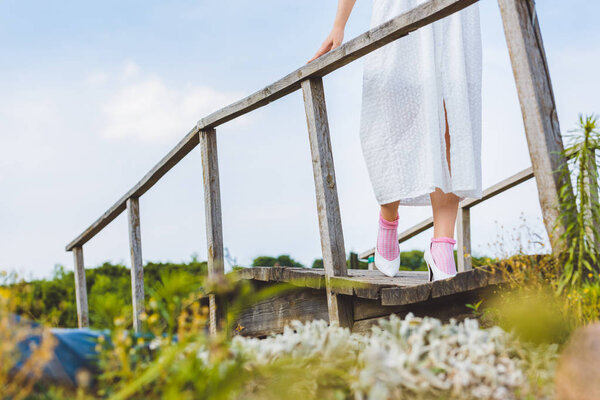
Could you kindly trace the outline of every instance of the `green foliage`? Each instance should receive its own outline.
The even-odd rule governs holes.
[[[423,256],[424,252],[417,250],[412,250],[408,251],[402,251],[400,255],[401,263],[403,269],[410,270],[426,270],[426,264]]]
[[[592,149],[599,149],[600,135],[597,130],[597,120],[596,116],[580,117],[578,126],[569,137],[570,142],[562,154],[565,160],[569,154],[573,155],[561,171],[561,186],[559,190],[560,212],[553,229],[561,222],[566,224],[566,230],[550,242],[562,251],[552,254],[536,256],[517,254],[502,261],[506,281],[511,290],[485,300],[484,304],[489,311],[489,322],[505,329],[516,331],[522,340],[541,343],[564,343],[576,328],[600,320],[600,277],[598,272],[600,253],[596,241],[599,237],[600,206],[598,202],[596,181],[598,176],[596,156],[592,156]],[[571,187],[571,174],[576,184]],[[568,169],[570,162],[572,171]],[[591,195],[596,190],[596,196]]]
[[[57,265],[50,280],[19,281],[13,276],[6,276],[4,285],[15,299],[15,312],[28,318],[50,326],[69,327],[77,327],[77,317],[73,271],[67,271],[62,265]],[[125,323],[131,324],[131,280],[130,271],[126,266],[106,262],[99,267],[86,270],[86,283],[88,294],[90,327],[101,329],[114,327],[114,319],[125,314]],[[147,294],[164,291],[165,277],[175,274],[185,280],[184,284],[200,286],[199,277],[207,275],[207,264],[194,258],[188,263],[147,263],[144,268],[145,290]],[[179,292],[189,290],[185,288]]]
[[[252,263],[252,267],[265,266],[271,267],[274,266],[283,266],[303,268],[306,267],[302,264],[294,260],[288,255],[281,255],[277,257],[265,256],[260,256],[255,258]]]
[[[584,117],[580,114],[578,127],[566,136],[569,142],[568,146],[562,153],[565,159],[569,149],[573,155],[570,160],[574,166],[575,173],[574,200],[572,196],[568,163],[561,170],[561,176],[563,183],[560,192],[561,213],[555,224],[566,223],[566,228],[558,239],[566,244],[566,253],[562,261],[563,266],[557,288],[557,293],[561,294],[567,286],[578,286],[585,282],[598,281],[598,261],[600,257],[600,250],[597,245],[600,234],[600,203],[598,203],[598,177],[597,160],[600,149],[600,134],[598,130],[598,117],[593,115]]]

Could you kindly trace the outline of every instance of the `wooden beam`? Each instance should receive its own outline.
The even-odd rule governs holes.
[[[140,314],[145,311],[144,275],[142,256],[141,233],[140,227],[139,202],[139,198],[131,198],[127,200],[129,241],[130,245],[131,267],[132,300],[133,306],[133,326],[136,332],[140,332],[141,326]]]
[[[351,327],[353,320],[351,302],[341,295],[332,292],[330,278],[336,276],[347,276],[346,258],[334,167],[322,78],[312,78],[302,82],[302,86],[312,159],[322,252],[323,256],[323,263],[326,275],[327,295],[330,322],[337,322],[340,326]]]
[[[82,247],[76,247],[72,250],[74,258],[74,274],[75,280],[76,302],[78,321],[79,328],[89,327],[87,292],[83,252]]]
[[[478,0],[431,0],[376,27],[296,70],[268,86],[234,103],[215,112],[200,120],[193,129],[130,190],[81,234],[66,246],[67,252],[77,246],[81,247],[125,210],[127,198],[140,197],[198,144],[198,131],[212,128],[252,111],[295,91],[300,89],[300,82],[310,77],[322,77],[371,52],[417,29],[443,18],[476,2]]]
[[[215,129],[200,130],[199,137],[201,148],[205,209],[207,244],[208,258],[207,256],[208,268],[208,279],[214,281],[218,281],[224,274],[224,252],[223,245],[221,205],[216,133]],[[209,294],[209,300],[210,334],[217,334],[217,328],[221,326],[226,314],[225,309],[225,305],[217,294]]]
[[[471,235],[470,212],[470,208],[459,207],[458,211],[457,220],[457,272],[467,271],[472,269],[471,246]]]
[[[565,158],[559,153],[563,151],[563,146],[549,71],[534,3],[532,0],[497,0],[499,4],[522,112],[529,151],[536,180],[541,208],[545,225],[553,250],[557,254],[565,250],[565,243],[559,241],[559,236],[566,231],[566,221],[558,221],[561,210],[559,195],[562,187],[566,185],[566,193],[575,201]]]

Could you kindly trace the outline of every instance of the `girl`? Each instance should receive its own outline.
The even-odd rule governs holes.
[[[452,277],[457,274],[454,256],[454,231],[459,202],[468,197],[481,199],[481,41],[478,2],[460,11],[417,30],[366,55],[364,62],[360,135],[362,150],[375,196],[380,206],[378,235],[374,263],[379,270],[390,277],[398,274],[400,263],[400,253],[397,233],[399,205],[432,205],[434,230],[424,254],[430,281]],[[338,0],[337,11],[332,29],[320,48],[309,62],[342,44],[344,28],[356,0]],[[373,0],[371,29],[427,1],[423,0]]]

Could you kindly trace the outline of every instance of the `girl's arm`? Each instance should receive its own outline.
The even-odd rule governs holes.
[[[333,27],[331,31],[317,52],[308,62],[308,63],[331,50],[340,46],[343,41],[345,26],[356,0],[338,0],[338,5]]]

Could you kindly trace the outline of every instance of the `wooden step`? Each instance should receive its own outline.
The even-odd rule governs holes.
[[[388,277],[376,270],[365,270],[349,269],[347,277],[331,277],[332,290],[337,293],[366,299],[379,300],[383,306],[412,304],[435,298],[466,292],[501,283],[505,281],[501,268],[495,263],[459,273],[455,277],[428,283],[428,271],[400,271],[400,275],[396,277]],[[325,289],[325,277],[323,269],[288,267],[252,267],[234,272],[239,279],[248,279],[265,282],[283,282],[302,287]]]

